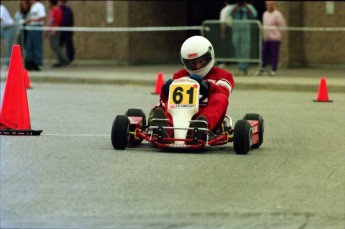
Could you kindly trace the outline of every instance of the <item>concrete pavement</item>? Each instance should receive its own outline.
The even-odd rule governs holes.
[[[76,83],[99,84],[130,84],[148,86],[152,86],[153,90],[156,82],[158,72],[162,72],[165,81],[173,76],[174,72],[183,67],[182,64],[168,65],[137,65],[127,66],[93,63],[88,64],[84,62],[75,62],[68,66],[59,68],[53,68],[48,65],[43,67],[41,71],[29,71],[30,81],[32,83],[38,82],[51,83]],[[251,89],[305,92],[313,92],[317,93],[319,84],[322,77],[326,78],[327,85],[329,93],[345,93],[345,68],[337,67],[297,68],[280,68],[276,76],[272,77],[267,74],[260,76],[253,76],[258,67],[252,67],[247,76],[236,75],[236,66],[226,66],[225,69],[233,73],[235,77],[235,89]],[[7,74],[6,70],[2,68],[1,73],[1,81],[5,82]]]
[[[111,125],[116,115],[123,114],[130,108],[140,108],[147,114],[158,100],[158,96],[150,94],[153,86],[33,83],[34,90],[28,90],[31,124],[34,129],[44,131],[40,137],[29,137],[1,136],[0,152],[1,162],[1,194],[0,198],[1,228],[63,228],[174,229],[242,228],[253,229],[301,229],[345,229],[345,173],[343,147],[345,136],[340,133],[344,130],[345,98],[344,93],[331,93],[334,103],[324,104],[311,102],[316,93],[238,90],[233,93],[228,110],[235,122],[249,112],[259,113],[264,117],[266,126],[263,146],[245,155],[235,155],[232,143],[222,146],[216,146],[199,153],[190,153],[186,151],[169,152],[153,148],[146,140],[139,147],[128,147],[125,151],[113,150],[110,138]]]

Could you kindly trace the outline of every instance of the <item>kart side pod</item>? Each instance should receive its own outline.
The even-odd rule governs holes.
[[[259,148],[263,141],[264,125],[264,121],[262,117],[258,114],[246,114],[243,118],[242,120],[238,120],[235,125],[234,129],[233,138],[233,143],[234,149],[237,154],[247,154],[251,148]]]

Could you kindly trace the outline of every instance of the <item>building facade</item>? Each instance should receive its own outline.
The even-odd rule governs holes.
[[[223,6],[223,1],[214,1],[197,5],[196,1],[82,1],[68,1],[68,5],[73,9],[75,16],[75,27],[132,27],[183,26],[197,26],[201,24],[193,24],[193,18],[200,20],[218,19],[219,12]],[[88,32],[74,31],[74,39],[76,50],[76,61],[96,61],[113,64],[172,64],[179,63],[179,50],[183,41],[191,35],[200,34],[200,31],[162,31],[122,32],[101,32],[97,31]],[[280,64],[287,67],[330,65],[339,66],[345,65],[345,54],[344,39],[345,31],[285,31],[281,49]],[[280,1],[276,4],[286,19],[288,27],[315,27],[319,28],[340,27],[345,27],[345,2],[331,1]],[[19,1],[2,1],[13,15],[19,7]],[[46,59],[52,58],[49,42],[45,38],[44,50]],[[48,1],[42,1],[45,5],[48,13]],[[205,13],[206,11],[214,13],[212,15]]]

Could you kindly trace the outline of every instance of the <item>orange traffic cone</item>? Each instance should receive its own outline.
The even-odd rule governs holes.
[[[19,135],[40,135],[42,130],[37,131],[31,130],[30,116],[26,90],[25,86],[23,70],[24,71],[20,47],[19,45],[13,45],[11,57],[6,82],[0,115],[0,134]]]
[[[24,68],[23,71],[24,76],[25,88],[29,89],[33,89],[32,88],[30,84],[30,79],[29,75],[28,70]]]
[[[163,74],[160,71],[157,76],[155,88],[155,91],[150,94],[159,94],[161,93],[161,89],[164,84]]]
[[[333,102],[333,100],[329,100],[328,95],[328,91],[327,87],[326,80],[325,78],[321,78],[318,91],[317,99],[312,101],[317,102]]]

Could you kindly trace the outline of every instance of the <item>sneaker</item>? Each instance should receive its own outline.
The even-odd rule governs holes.
[[[153,111],[153,115],[151,121],[151,125],[161,127],[167,126],[167,118],[162,108],[157,108]],[[169,136],[166,130],[167,129],[162,129],[162,131],[161,138],[169,138]],[[159,130],[157,129],[153,129],[153,133],[157,135],[159,134]],[[165,143],[169,144],[172,142],[170,141],[165,141]],[[162,140],[160,139],[159,139],[160,142]],[[161,137],[159,136],[158,136],[159,138]],[[153,120],[156,119],[158,120]]]
[[[228,131],[232,129],[233,127],[233,123],[232,119],[229,115],[225,115],[223,122],[224,127],[225,131]]]
[[[52,67],[61,67],[63,65],[59,63],[55,63],[50,66]]]
[[[265,71],[264,68],[260,68],[257,72],[254,73],[255,76],[261,76],[264,71]]]
[[[270,76],[275,76],[276,74],[276,72],[271,70],[269,73]]]

